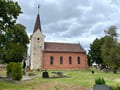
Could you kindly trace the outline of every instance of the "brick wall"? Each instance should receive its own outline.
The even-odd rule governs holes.
[[[77,69],[75,70],[83,69],[87,69],[88,68],[87,59],[86,55],[83,53],[56,53],[48,52],[44,52],[43,55],[43,60],[42,65],[44,66],[41,66],[45,69],[54,69],[52,70],[61,69],[72,69],[70,70],[74,69],[73,70]],[[54,57],[54,61],[52,66],[50,63],[50,56],[53,56]],[[63,64],[60,64],[60,56],[64,57],[63,58]],[[69,59],[70,55],[72,58],[72,64],[69,64]],[[78,64],[78,59],[77,59],[79,55],[80,59],[80,64]]]

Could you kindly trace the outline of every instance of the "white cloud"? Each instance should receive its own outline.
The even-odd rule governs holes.
[[[117,26],[119,31],[117,32],[120,32],[120,17],[119,19],[120,13],[120,0],[29,0],[29,2],[28,2],[25,0],[17,0],[19,3],[24,13],[19,17],[18,22],[22,23],[23,24],[27,27],[27,31],[29,35],[30,34],[33,32],[33,28],[35,23],[36,16],[38,12],[37,8],[38,4],[41,4],[40,13],[42,28],[43,33],[46,35],[46,41],[65,42],[76,42],[76,43],[80,42],[85,49],[89,49],[89,45],[96,37],[100,37],[104,36],[104,30],[105,30],[111,25],[115,25]]]

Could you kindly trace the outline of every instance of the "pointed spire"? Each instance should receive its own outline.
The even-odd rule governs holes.
[[[41,32],[41,27],[40,18],[39,11],[40,5],[38,5],[38,13],[35,24],[33,33],[38,29],[40,29]]]

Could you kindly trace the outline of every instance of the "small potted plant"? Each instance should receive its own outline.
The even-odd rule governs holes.
[[[95,84],[93,90],[110,90],[110,86],[109,88],[106,84],[105,86],[105,82],[104,78],[100,78],[100,77],[96,79],[95,80]]]

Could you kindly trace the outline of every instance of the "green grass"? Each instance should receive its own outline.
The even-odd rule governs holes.
[[[104,77],[105,80],[107,85],[109,85],[116,86],[120,84],[120,82],[115,81],[115,80],[120,79],[120,74],[113,74],[112,72],[110,73],[106,73],[98,71],[97,72],[96,70],[94,75],[91,74],[91,70],[84,70],[86,71],[82,70],[84,71],[62,71],[71,77],[69,78],[65,78],[59,79],[60,78],[55,79],[59,82],[61,82],[70,84],[81,85],[79,86],[93,87],[94,83],[95,83],[95,79],[99,77]]]
[[[36,77],[29,81],[19,82],[15,83],[6,81],[4,80],[0,80],[0,90],[29,90],[33,88],[37,85],[44,83],[51,83],[55,82],[62,83],[70,85],[76,85],[78,86],[91,87],[89,88],[93,87],[94,83],[95,83],[95,79],[99,77],[103,77],[105,79],[106,83],[106,85],[112,86],[116,87],[116,86],[120,85],[120,74],[113,74],[112,72],[106,73],[95,70],[95,74],[93,75],[92,76],[91,71],[89,68],[89,70],[73,71],[60,71],[68,75],[69,76],[71,77],[67,78],[54,78],[44,79],[41,77]],[[37,72],[37,71],[33,73],[39,74],[42,72]],[[49,71],[50,76],[51,74],[51,72],[53,71]]]

